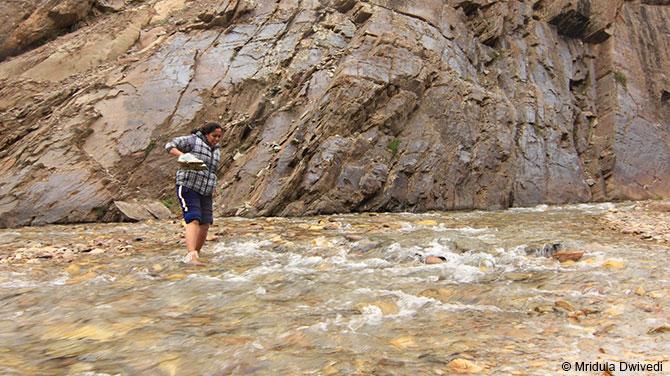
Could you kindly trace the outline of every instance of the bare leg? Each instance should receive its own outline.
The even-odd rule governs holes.
[[[199,221],[195,220],[186,225],[186,231],[185,235],[187,251],[190,252],[198,250],[197,246],[199,235],[199,228],[200,226]]]
[[[196,249],[199,253],[203,246],[206,240],[208,231],[210,225],[206,224],[202,225],[200,225],[198,231],[198,237],[196,247]]]
[[[187,252],[187,258],[188,262],[197,265],[203,265],[198,259],[198,250],[199,252],[198,244],[200,233],[200,225],[199,221],[195,220],[187,224],[185,233]]]

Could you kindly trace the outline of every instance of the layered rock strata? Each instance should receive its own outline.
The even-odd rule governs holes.
[[[558,1],[435,0],[207,1],[166,0],[129,2],[109,13],[100,13],[85,26],[0,64],[0,159],[0,226],[100,220],[115,200],[152,198],[170,203],[175,162],[159,146],[210,119],[225,125],[220,187],[216,199],[219,215],[298,215],[360,211],[415,211],[505,207],[553,203],[667,197],[670,192],[670,83],[668,79],[670,7],[659,1],[562,0]]]

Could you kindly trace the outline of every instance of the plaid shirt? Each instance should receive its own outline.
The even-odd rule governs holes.
[[[200,132],[188,136],[176,137],[165,145],[165,150],[169,152],[173,147],[184,153],[190,153],[207,164],[208,170],[199,171],[191,170],[178,170],[176,176],[176,184],[184,186],[197,192],[203,195],[211,195],[217,183],[217,178],[216,173],[218,169],[220,160],[220,148],[212,146],[207,142],[205,136]]]

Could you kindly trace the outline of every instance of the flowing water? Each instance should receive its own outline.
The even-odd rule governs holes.
[[[84,256],[69,263],[48,260],[0,265],[0,375],[21,375],[222,375],[226,374],[297,375],[438,374],[544,375],[577,374],[561,370],[562,362],[662,362],[664,375],[670,372],[669,248],[607,231],[597,219],[615,204],[533,208],[502,211],[411,214],[363,214],[305,218],[225,219],[218,221],[219,239],[207,243],[203,254],[209,265],[201,268],[181,265],[182,247],[174,241],[143,248],[141,241],[126,257],[111,252]],[[3,230],[17,242],[45,238],[55,240],[90,236],[141,236],[149,238],[182,232],[178,224],[161,222],[150,224],[79,225]],[[551,244],[585,252],[582,260],[561,263],[551,257]],[[444,263],[428,265],[420,261],[428,256],[442,256]],[[627,210],[627,204],[616,204],[617,210]]]

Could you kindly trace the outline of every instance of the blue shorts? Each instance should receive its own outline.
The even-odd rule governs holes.
[[[181,185],[176,187],[178,200],[180,204],[185,222],[189,223],[196,220],[201,224],[213,224],[212,203],[212,195],[202,195],[195,191]]]

